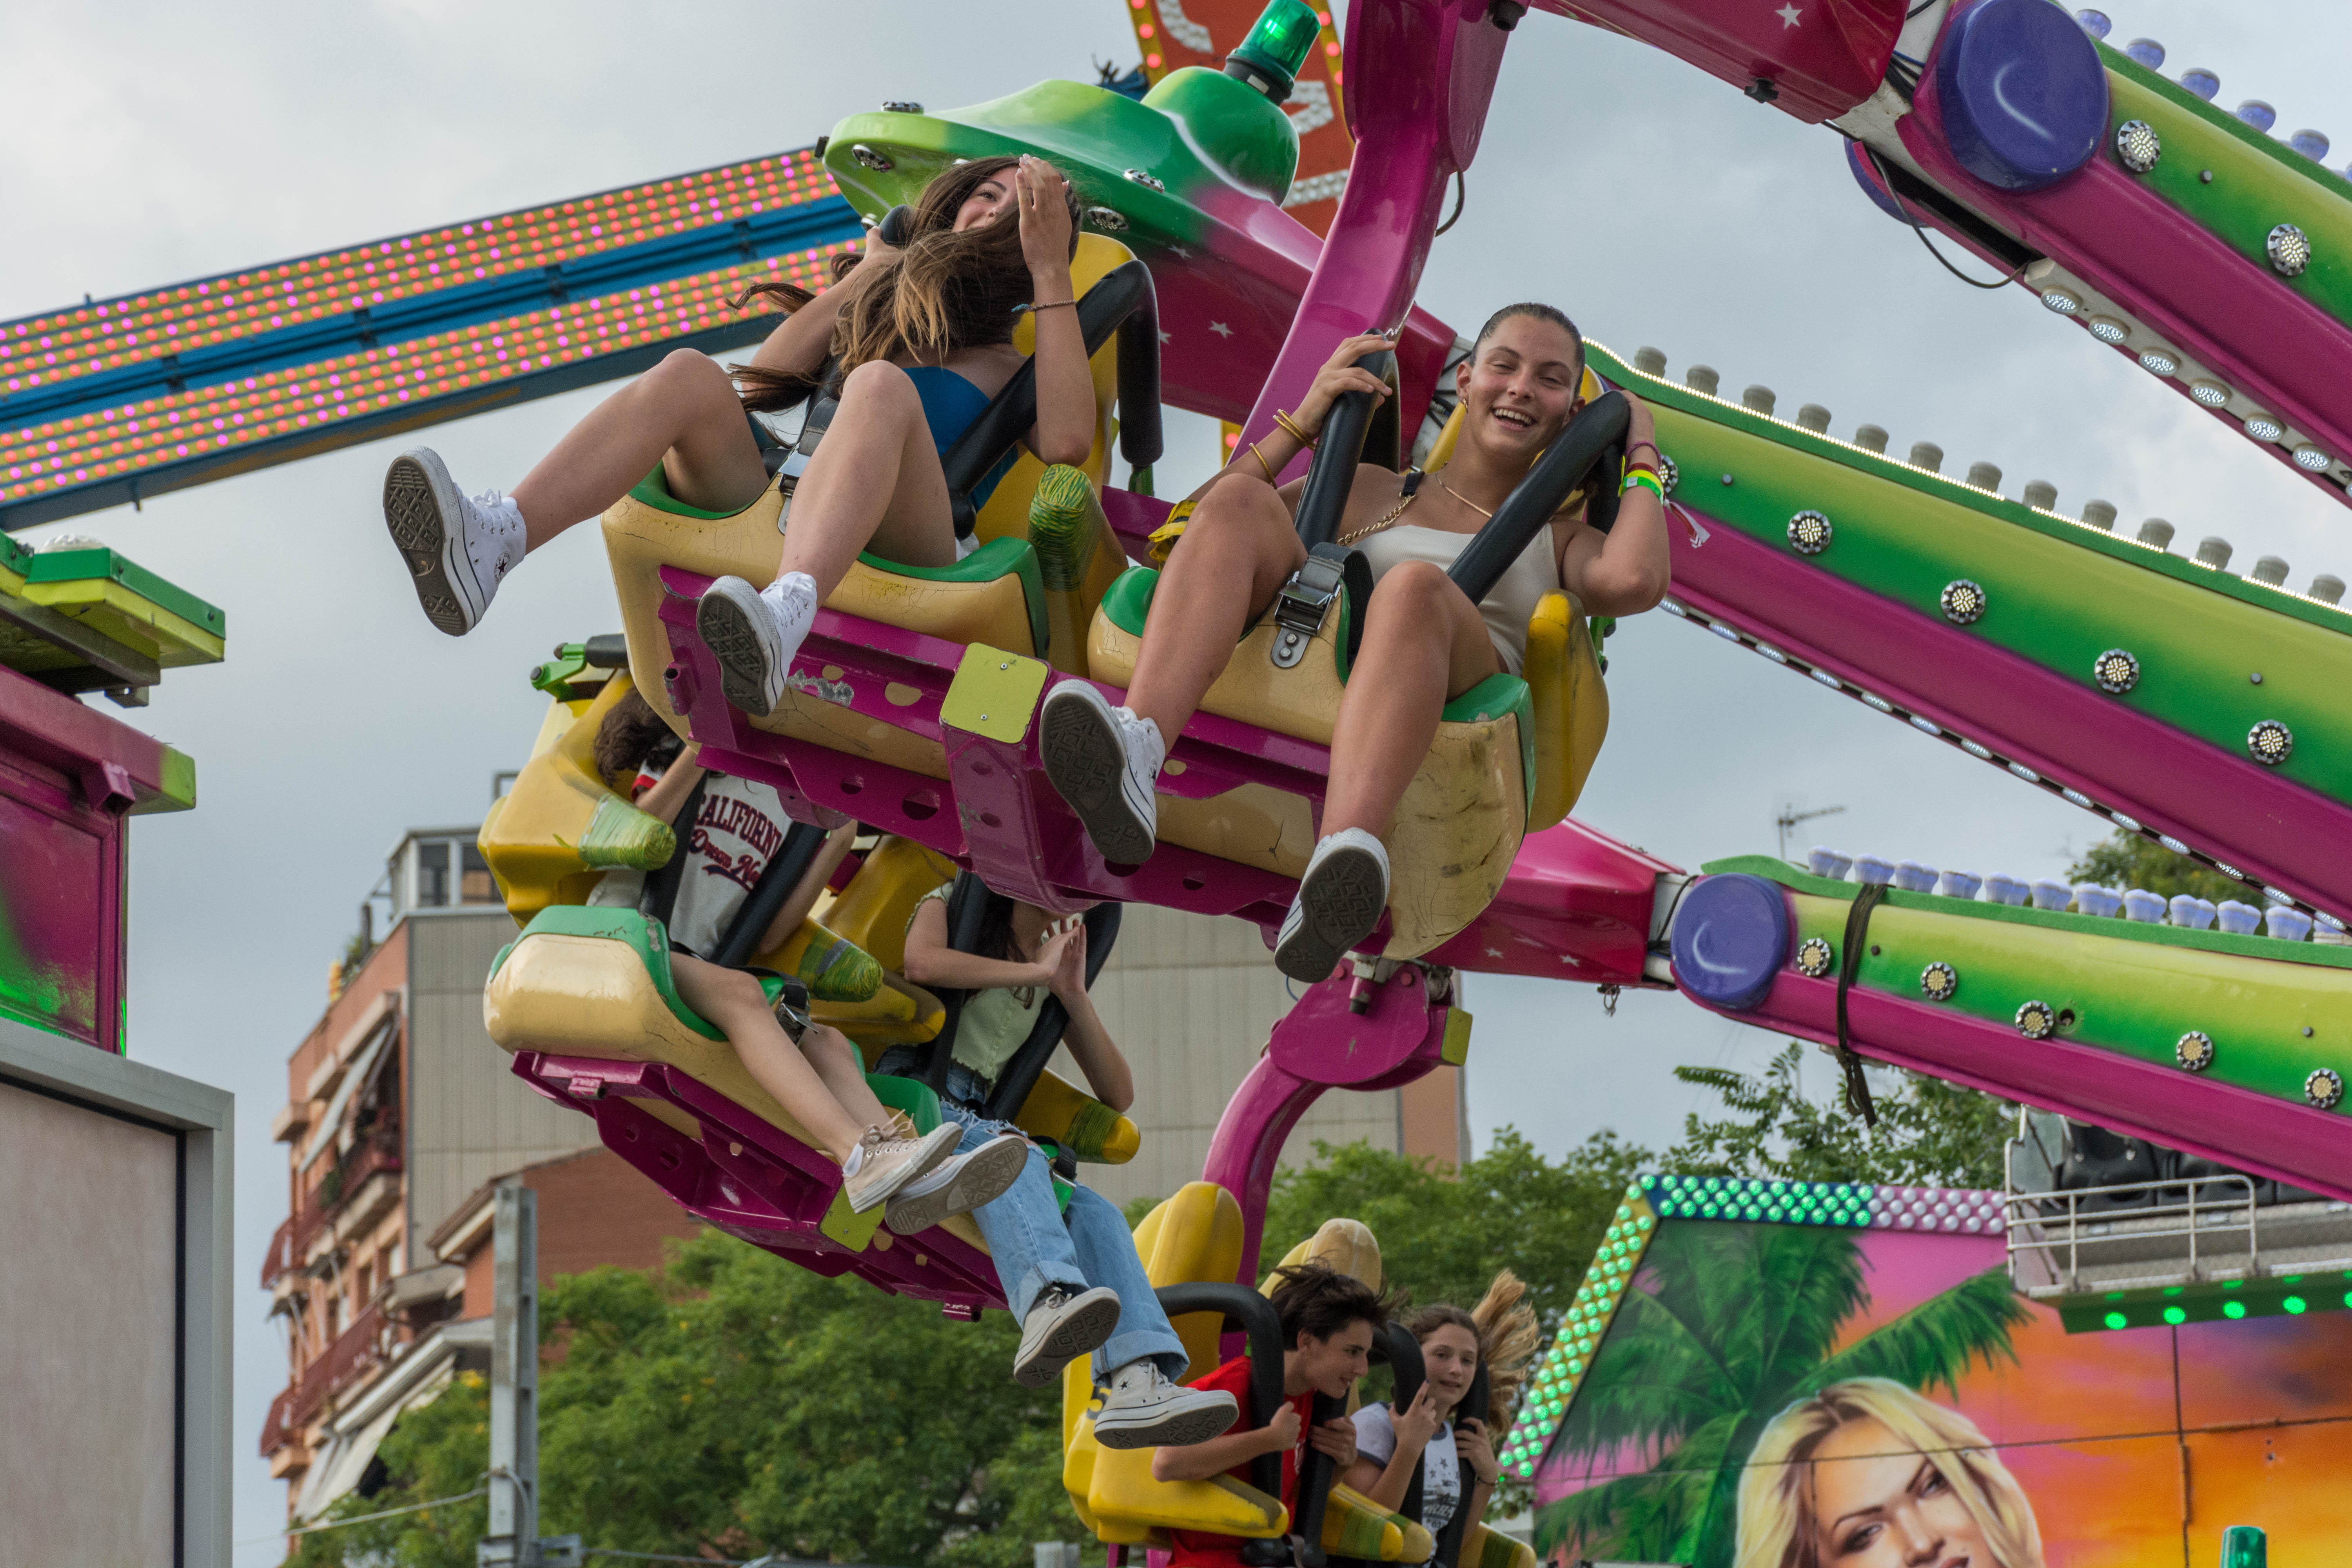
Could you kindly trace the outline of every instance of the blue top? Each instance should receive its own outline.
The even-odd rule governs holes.
[[[940,367],[917,366],[905,371],[915,385],[935,447],[942,457],[992,400],[960,374]],[[984,506],[996,487],[1013,464],[1019,452],[1011,450],[974,485],[971,497],[975,510]]]

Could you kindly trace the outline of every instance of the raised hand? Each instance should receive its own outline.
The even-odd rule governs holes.
[[[1087,990],[1087,933],[1083,921],[1074,917],[1069,926],[1051,939],[1041,952],[1041,963],[1050,966],[1051,977],[1047,983],[1053,993],[1066,1003]]]
[[[1066,279],[1070,258],[1071,220],[1067,200],[1067,182],[1057,169],[1044,160],[1024,153],[1016,174],[1016,195],[1024,257],[1034,279],[1044,281]]]
[[[1425,1447],[1444,1423],[1436,1405],[1432,1384],[1424,1380],[1408,1407],[1392,1419],[1400,1447],[1417,1450]]]
[[[1268,1452],[1278,1452],[1295,1447],[1297,1444],[1300,1428],[1300,1419],[1296,1404],[1286,1401],[1276,1412],[1265,1429],[1269,1445]]]
[[[1379,350],[1393,347],[1394,340],[1383,332],[1367,332],[1344,340],[1318,373],[1293,417],[1309,433],[1318,433],[1336,398],[1349,392],[1362,391],[1372,393],[1377,402],[1388,396],[1389,389],[1383,379],[1358,367],[1354,362]]]

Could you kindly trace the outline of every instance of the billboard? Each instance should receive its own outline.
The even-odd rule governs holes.
[[[2273,1314],[2154,1322],[2069,1334],[2057,1309],[2011,1288],[1996,1194],[1658,1177],[1633,1189],[1510,1438],[1505,1462],[1535,1482],[1537,1551],[1556,1563],[1599,1559],[1719,1568],[1860,1568],[1927,1562],[1985,1568],[2125,1568],[2218,1563],[2223,1529],[2247,1523],[2266,1529],[2273,1568],[2352,1563],[2352,1510],[2343,1502],[2352,1454],[2352,1279],[2297,1276],[2291,1307]]]

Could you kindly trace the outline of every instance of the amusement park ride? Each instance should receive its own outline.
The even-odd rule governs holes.
[[[21,527],[638,369],[681,343],[718,349],[762,333],[720,301],[756,278],[803,280],[956,160],[1034,151],[1068,173],[1085,208],[1076,275],[1100,406],[1094,453],[1075,468],[1021,461],[977,515],[978,552],[944,570],[864,558],[816,619],[783,703],[760,721],[727,705],[692,607],[711,578],[772,569],[776,499],[725,518],[686,508],[653,475],[603,521],[625,634],[570,646],[533,676],[551,702],[533,758],[480,840],[521,931],[488,981],[488,1028],[532,1087],[595,1118],[604,1142],[698,1217],[803,1264],[972,1314],[1003,1300],[974,1226],[893,1238],[841,1201],[837,1169],[676,995],[658,921],[583,901],[603,870],[660,868],[675,840],[597,773],[589,747],[603,711],[635,689],[721,771],[773,784],[802,826],[769,874],[779,899],[827,829],[854,820],[880,837],[784,949],[742,958],[791,976],[868,1053],[935,1037],[950,1005],[893,975],[912,900],[959,869],[1049,910],[1134,900],[1277,925],[1314,840],[1351,626],[1344,594],[1298,592],[1244,638],[1161,779],[1160,849],[1142,866],[1105,864],[1039,770],[1037,707],[1062,680],[1123,688],[1151,603],[1160,401],[1267,432],[1343,335],[1399,323],[1391,416],[1336,417],[1328,460],[1444,463],[1457,331],[1412,303],[1452,182],[1475,158],[1493,85],[1528,7],[1513,0],[1353,0],[1340,57],[1311,11],[1276,0],[1218,70],[1204,16],[1238,38],[1231,6],[1131,0],[1149,91],[1051,81],[961,110],[886,104],[803,151],[0,326],[0,524]],[[1674,614],[2245,884],[2243,903],[2124,919],[2095,888],[1994,898],[1923,868],[1738,858],[1685,871],[1570,816],[1609,723],[1599,629],[1560,595],[1536,612],[1525,677],[1497,676],[1454,702],[1386,841],[1396,870],[1388,918],[1368,950],[1304,995],[1230,1101],[1202,1173],[1137,1233],[1157,1284],[1252,1284],[1275,1162],[1301,1111],[1327,1089],[1389,1088],[1464,1058],[1471,1032],[1453,977],[1468,971],[1680,991],[1701,1006],[2352,1202],[2352,947],[2327,941],[2352,913],[2352,623],[2330,578],[2302,594],[1995,493],[1771,414],[1592,346],[1588,392],[1622,386],[1651,405],[1668,468]],[[1836,130],[1869,200],[1970,254],[2345,502],[2352,446],[2352,184],[2043,0],[1552,1],[1536,8],[1631,35],[1801,121]],[[1267,1539],[1293,1529],[1274,1500],[1236,1488],[1154,1481],[1138,1458],[1094,1447],[1080,1372],[1067,1392],[1070,1495],[1104,1541],[1134,1547],[1173,1525]],[[1078,1161],[1127,1158],[1135,1128],[1050,1072],[1045,1030],[1000,1085],[1004,1113]],[[49,684],[132,692],[173,650],[119,614],[74,616]],[[1509,551],[1609,455],[1599,439],[1538,468],[1486,531]],[[946,460],[952,488],[988,470],[1030,421],[1020,377]],[[54,628],[57,566],[0,540],[0,611]],[[1526,1474],[1550,1428],[1523,1420],[1501,1458]],[[1298,117],[1326,160],[1302,193]],[[1220,1298],[1194,1301],[1210,1362]],[[898,1084],[917,1121],[937,1113],[920,1085]],[[126,778],[110,800],[169,793]]]

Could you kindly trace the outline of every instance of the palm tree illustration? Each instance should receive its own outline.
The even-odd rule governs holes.
[[[1686,1223],[1664,1226],[1654,1238],[1554,1443],[1550,1466],[1583,1464],[1595,1479],[1632,1463],[1643,1465],[1538,1509],[1534,1545],[1545,1557],[1572,1542],[1579,1555],[1728,1568],[1736,1540],[1736,1500],[1743,1463],[1766,1425],[1785,1407],[1830,1384],[1859,1376],[1885,1376],[1924,1392],[1941,1386],[1956,1398],[1958,1380],[1973,1360],[2015,1359],[2011,1331],[2031,1318],[2000,1268],[1962,1281],[1832,1353],[1839,1328],[1870,1305],[1860,1244],[1851,1232],[1822,1227],[1737,1223]]]

